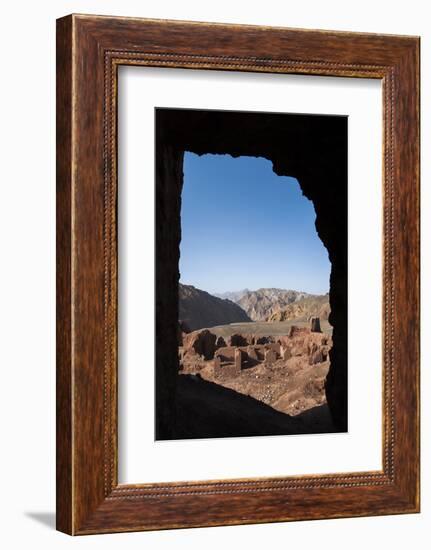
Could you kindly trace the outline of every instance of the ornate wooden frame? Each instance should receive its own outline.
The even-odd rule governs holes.
[[[57,529],[70,534],[79,534],[389,514],[419,512],[419,38],[413,37],[217,24],[75,15],[57,21]],[[116,251],[116,112],[117,66],[127,64],[153,66],[343,76],[381,79],[383,84],[384,120],[384,318],[383,470],[371,472],[198,482],[119,485],[117,476]]]

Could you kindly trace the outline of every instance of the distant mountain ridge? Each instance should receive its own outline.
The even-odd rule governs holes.
[[[249,289],[242,289],[244,290],[234,291],[230,291],[222,293],[214,293],[213,295],[219,298],[223,299],[227,299],[236,303],[248,292],[249,292]]]
[[[246,313],[253,321],[285,321],[300,318],[306,318],[312,315],[321,315],[327,319],[329,312],[329,295],[314,295],[301,291],[272,288],[261,288],[253,291],[249,290],[227,293],[223,295],[231,294],[232,298]]]
[[[183,322],[192,331],[203,328],[208,328],[219,325],[223,325],[238,322],[250,322],[251,320],[244,310],[234,302],[227,299],[222,299],[212,295],[191,285],[186,285],[179,283],[179,320]]]

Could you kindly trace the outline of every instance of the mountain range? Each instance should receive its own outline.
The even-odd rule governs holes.
[[[266,321],[271,322],[284,322],[293,320],[298,321],[306,321],[310,319],[310,317],[319,317],[321,321],[324,320],[328,320],[330,312],[329,296],[327,295],[308,295],[296,301],[285,306],[279,310],[270,314],[266,317]]]
[[[250,322],[251,320],[244,310],[232,301],[226,299],[222,299],[212,295],[191,285],[186,285],[179,283],[179,319],[189,330],[193,331],[202,328],[208,328],[219,325],[223,325],[238,322]]]
[[[214,295],[190,285],[179,284],[179,305],[180,319],[190,331],[222,325],[255,321],[260,322],[283,322],[295,320],[300,321],[306,321],[311,317],[318,317],[322,320],[327,320],[330,312],[329,295],[315,295],[300,291],[272,288],[262,288],[253,291],[247,289]]]
[[[222,293],[214,293],[213,295],[219,298],[223,299],[227,299],[229,300],[237,303],[248,291],[249,293],[249,289],[242,289],[244,290],[234,291],[229,291]]]
[[[329,295],[314,295],[301,291],[271,288],[262,288],[254,291],[246,291],[236,302],[247,314],[254,321],[285,321],[299,318],[308,317],[312,315],[318,315],[321,308],[326,302],[329,306]]]

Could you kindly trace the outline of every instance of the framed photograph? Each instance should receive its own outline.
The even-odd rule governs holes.
[[[99,533],[419,512],[419,37],[79,15],[71,15],[57,20],[57,529],[72,535]]]

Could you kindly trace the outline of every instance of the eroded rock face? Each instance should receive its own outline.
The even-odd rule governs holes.
[[[333,346],[330,352],[330,367],[325,384],[326,397],[335,423],[340,431],[347,430],[347,164],[347,118],[333,117],[231,112],[157,109],[156,114],[156,277],[157,290],[156,305],[156,336],[158,345],[156,383],[158,430],[169,432],[174,419],[176,378],[178,370],[176,318],[178,319],[179,244],[181,232],[180,221],[180,196],[182,184],[182,158],[185,150],[200,154],[213,153],[264,157],[272,161],[275,174],[296,177],[304,194],[313,203],[316,213],[316,230],[327,250],[332,266],[330,280],[330,309],[329,321],[333,328]]]
[[[313,317],[318,317],[323,320],[327,320],[330,312],[329,299],[329,294],[323,295],[307,295],[287,305],[282,306],[278,309],[274,308],[276,310],[267,316],[266,320],[270,322],[301,321],[309,320]]]
[[[261,288],[261,289],[250,291],[246,291],[235,301],[247,314],[253,321],[264,321],[276,314],[289,305],[307,298],[316,298],[318,297],[300,291],[271,288]]]

